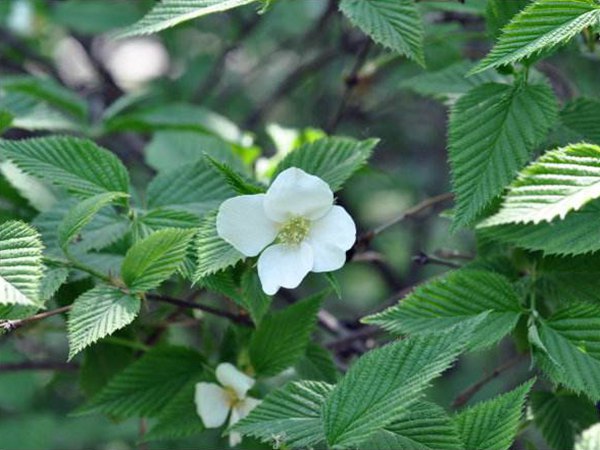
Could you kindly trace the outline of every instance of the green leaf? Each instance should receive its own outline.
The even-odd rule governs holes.
[[[462,350],[471,336],[473,327],[478,321],[458,328],[424,336],[416,336],[390,344],[365,354],[353,364],[346,374],[329,395],[322,409],[322,414],[328,445],[332,447],[343,447],[358,446],[378,431],[390,425],[410,408],[418,399],[431,380],[447,369]]]
[[[534,380],[530,380],[512,391],[485,402],[480,403],[461,412],[454,420],[456,427],[466,448],[473,450],[508,450],[516,435],[525,405],[526,396],[533,384]]]
[[[146,238],[154,232],[166,228],[183,228],[181,229],[197,228],[200,223],[200,218],[196,215],[187,211],[175,210],[167,208],[158,208],[140,214],[135,220],[133,229],[136,240]]]
[[[25,223],[14,221],[8,221],[0,225],[0,305],[39,306],[39,291],[43,272],[42,259],[42,247],[41,239],[37,231]]]
[[[489,54],[475,69],[475,73],[491,68],[511,64],[533,55],[567,42],[586,28],[598,24],[600,19],[600,6],[593,0],[537,0],[529,5],[510,22],[504,29],[497,43]]]
[[[194,400],[196,379],[183,388],[164,408],[157,417],[158,422],[149,431],[142,439],[146,442],[150,441],[180,439],[203,432],[205,428],[197,412]]]
[[[56,204],[58,195],[55,189],[51,187],[47,184],[32,176],[25,173],[10,161],[7,160],[0,163],[0,172],[9,183],[13,187],[17,190],[20,195],[26,199],[32,207],[41,212],[48,211]]]
[[[575,299],[586,302],[600,302],[600,280],[598,276],[598,267],[600,267],[600,255],[594,254],[577,257],[547,257],[542,259],[536,267],[536,282],[541,289],[545,298],[554,299],[559,303],[569,299]]]
[[[428,334],[447,329],[484,314],[484,318],[472,336],[472,347],[478,349],[490,346],[512,331],[521,315],[519,299],[509,280],[500,274],[480,270],[460,269],[442,278],[431,281],[418,287],[410,294],[396,305],[382,312],[363,319],[364,322],[380,326],[394,334]]]
[[[295,364],[301,357],[305,351],[316,322],[317,314],[324,296],[323,294],[317,294],[264,318],[252,336],[249,349],[250,360],[256,373],[261,376],[272,376]]]
[[[413,0],[342,0],[339,5],[340,9],[349,20],[367,34],[376,42],[415,61],[422,66],[426,66],[423,48],[424,31],[420,15]]]
[[[422,402],[412,406],[407,414],[374,435],[365,446],[372,450],[393,450],[404,449],[427,450],[441,449],[448,450],[460,450],[464,448],[454,427],[445,411],[440,407],[432,403]]]
[[[560,113],[560,117],[561,121],[565,126],[579,134],[584,140],[591,143],[600,144],[600,131],[598,124],[600,121],[600,101],[593,99],[580,97],[566,104]]]
[[[122,192],[127,193],[129,189],[129,177],[126,169],[115,155],[88,140],[70,137],[45,137],[14,141],[0,140],[0,153],[10,160],[25,172],[57,185],[64,187],[77,196],[84,198],[107,192]]]
[[[207,155],[238,170],[243,169],[243,165],[239,157],[235,155],[231,144],[215,136],[194,131],[163,130],[155,133],[152,139],[145,149],[145,159],[149,165],[159,172],[172,170],[195,162]]]
[[[240,286],[241,296],[240,296],[242,306],[249,312],[252,319],[256,324],[260,324],[263,318],[268,311],[271,305],[272,298],[264,293],[256,270],[253,269],[245,271],[242,275]]]
[[[69,270],[65,268],[54,268],[49,270],[46,270],[40,284],[39,292],[39,296],[40,300],[44,301],[51,299],[58,290],[66,281],[69,274]]]
[[[81,414],[98,412],[123,418],[138,416],[143,417],[154,417],[160,414],[179,392],[192,382],[202,380],[205,362],[203,357],[198,353],[185,347],[167,346],[153,348],[144,354],[141,358],[113,377],[105,387],[86,405],[77,412]]]
[[[86,347],[109,335],[131,323],[138,315],[141,303],[140,299],[124,293],[117,288],[109,286],[98,286],[78,297],[74,302],[68,318],[69,360]]]
[[[86,34],[98,34],[129,25],[140,18],[140,14],[137,5],[128,1],[116,0],[66,0],[51,5],[50,16],[51,20],[55,24],[64,26],[76,32]]]
[[[173,274],[181,264],[186,254],[187,247],[193,236],[193,230],[173,229],[164,229],[154,233],[147,238],[137,243],[129,249],[122,264],[121,272],[124,283],[132,290],[139,292],[148,291],[154,289]]]
[[[453,190],[456,195],[456,211],[455,226],[467,225],[473,222],[484,208],[499,194],[528,160],[536,145],[540,143],[557,117],[557,102],[551,89],[545,84],[529,85],[523,84],[511,85],[490,83],[476,87],[460,98],[453,108],[450,117],[449,145],[450,163],[452,168]]]
[[[0,110],[0,134],[1,134],[10,127],[13,121],[13,115],[9,112],[5,110]]]
[[[141,20],[126,28],[115,36],[120,38],[143,35],[153,34],[172,27],[184,22],[217,12],[221,12],[254,2],[257,0],[162,0],[153,7]]]
[[[575,392],[584,394],[595,402],[600,400],[600,342],[597,338],[600,332],[600,309],[597,305],[585,303],[574,303],[564,307],[551,316],[548,320],[541,321],[539,328],[539,334],[540,340],[544,347],[541,364],[544,370],[554,382],[562,384]]]
[[[489,35],[495,38],[497,38],[502,28],[518,13],[526,7],[530,0],[513,0],[509,1],[501,0],[488,0],[486,7],[486,24]]]
[[[234,265],[246,257],[228,243],[219,237],[216,228],[216,220],[217,212],[213,211],[204,218],[199,228],[196,239],[194,244],[196,248],[198,264],[194,277],[194,282],[221,270]]]
[[[320,409],[326,397],[333,387],[327,383],[310,381],[299,381],[290,383],[270,393],[250,414],[235,425],[232,429],[245,435],[253,436],[272,445],[284,443],[293,448],[308,448],[320,443],[324,440],[323,428],[320,416]]]
[[[69,210],[58,228],[58,238],[59,244],[65,252],[70,242],[74,240],[81,231],[92,219],[97,212],[104,207],[114,202],[118,199],[128,197],[128,194],[117,192],[109,192],[96,195],[84,200]]]
[[[566,147],[547,152],[521,172],[517,180],[512,183],[501,207],[497,213],[480,224],[483,227],[513,223],[532,223],[549,222],[558,217],[562,220],[571,211],[576,211],[580,209],[590,201],[600,197],[600,147],[587,144],[574,144]]]
[[[331,353],[326,349],[315,343],[310,342],[307,347],[304,356],[295,364],[295,370],[301,378],[306,380],[321,381],[331,383],[335,383],[338,378],[338,371],[333,360]]]
[[[120,345],[111,343],[104,340],[91,347],[84,350],[84,356],[80,372],[80,385],[82,390],[88,398],[92,397],[105,387],[111,378],[124,369],[133,362],[134,356],[134,349]]]
[[[546,441],[555,450],[571,449],[574,445],[576,435],[597,421],[597,413],[594,405],[583,398],[570,394],[538,391],[531,394],[531,406],[536,426],[540,430]]]
[[[594,200],[578,211],[569,213],[564,220],[555,220],[549,223],[543,222],[536,225],[509,224],[484,228],[480,230],[482,236],[491,239],[507,242],[531,250],[542,251],[548,255],[579,255],[594,252],[600,250],[600,230],[596,225],[600,219],[600,202]]]
[[[204,159],[184,167],[166,172],[159,173],[148,186],[148,205],[149,209],[164,208],[183,210],[199,215],[203,215],[216,208],[225,200],[236,195],[227,182]]]
[[[278,165],[272,178],[275,179],[278,174],[290,167],[296,167],[319,177],[329,184],[333,191],[339,190],[350,176],[366,163],[378,141],[374,139],[359,141],[353,139],[337,137],[333,138],[325,138],[305,144],[289,153]]]
[[[238,194],[242,195],[263,193],[266,191],[266,187],[255,182],[237,172],[226,164],[220,162],[207,155],[207,159],[223,178],[232,189]]]

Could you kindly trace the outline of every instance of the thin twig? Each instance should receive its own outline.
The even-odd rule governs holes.
[[[434,265],[438,265],[453,268],[459,268],[463,266],[455,262],[446,260],[435,256],[429,255],[421,251],[419,254],[413,256],[411,260],[422,266],[431,264]]]
[[[477,382],[462,391],[455,399],[452,404],[452,408],[458,408],[464,405],[487,384],[499,376],[505,371],[519,364],[524,359],[525,355],[524,354],[520,354],[515,357],[507,361],[496,368],[490,373]]]
[[[13,320],[4,320],[0,321],[0,328],[6,331],[12,331],[25,325],[34,322],[67,312],[71,309],[71,305],[52,310],[37,314],[23,319]]]
[[[329,342],[325,345],[328,349],[336,351],[341,351],[345,350],[348,345],[354,343],[358,341],[366,340],[374,337],[383,331],[380,328],[372,326],[363,326],[355,331],[351,332],[345,336],[337,339],[333,341]]]
[[[0,364],[0,373],[6,373],[31,370],[35,371],[38,370],[61,371],[75,371],[79,369],[79,365],[75,363],[71,363],[56,361],[42,361],[40,362],[30,361],[14,363],[6,363]]]
[[[150,300],[162,302],[189,309],[195,309],[228,319],[236,323],[246,326],[251,326],[252,322],[248,316],[232,313],[228,311],[201,304],[178,299],[164,295],[154,294],[147,294],[146,298]]]

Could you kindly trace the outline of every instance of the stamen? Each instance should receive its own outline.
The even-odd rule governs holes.
[[[285,244],[294,245],[300,244],[306,237],[310,229],[310,221],[303,217],[297,216],[288,220],[280,229],[278,236],[278,241]]]

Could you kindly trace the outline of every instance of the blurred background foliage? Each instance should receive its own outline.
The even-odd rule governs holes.
[[[490,14],[486,0],[418,1],[425,21],[426,68],[375,45],[338,13],[335,0],[274,0],[260,12],[256,4],[192,21],[150,37],[111,40],[111,33],[139,19],[153,5],[153,0],[3,0],[0,6],[0,128],[12,119],[12,126],[3,136],[12,139],[54,132],[87,135],[118,154],[131,170],[135,187],[142,188],[154,173],[186,164],[202,151],[234,155],[230,162],[245,171],[254,164],[265,175],[274,162],[293,147],[328,133],[362,138],[381,138],[371,165],[353,177],[339,197],[364,232],[382,224],[423,199],[449,191],[449,170],[446,154],[446,121],[448,107],[475,82],[463,77],[474,60],[484,56],[503,20],[486,27],[484,17]],[[66,336],[57,325],[63,319],[53,318],[31,329],[0,340],[0,448],[5,449],[134,449],[145,425],[133,420],[117,424],[98,416],[75,417],[70,414],[101,374],[82,374],[65,365],[62,371],[5,371],[2,365],[32,360],[66,361]],[[476,251],[471,233],[449,233],[449,221],[431,212],[406,221],[376,238],[364,261],[352,262],[336,275],[342,287],[343,301],[331,296],[326,308],[352,328],[359,318],[393,302],[404,289],[462,262]],[[577,94],[600,97],[596,53],[570,52],[567,46],[540,65],[562,102]],[[469,354],[438,383],[430,394],[442,405],[450,406],[456,394],[502,362],[515,350],[505,343],[492,352]],[[3,164],[0,179],[0,222],[13,218],[31,220],[37,215],[36,204],[48,204],[49,189],[35,189],[30,178],[8,184],[11,167]],[[202,335],[202,346],[218,346],[220,332],[172,327],[168,338],[175,342],[197,342]],[[475,401],[512,387],[524,379],[525,366],[486,386],[474,397]],[[200,441],[144,444],[145,448],[212,448],[219,445],[218,433],[206,433]],[[58,297],[71,300],[88,286],[81,280],[61,289]],[[104,349],[110,358],[131,358],[134,350],[116,347]],[[302,287],[308,294],[322,281],[315,277]],[[350,362],[352,353],[339,355],[341,365]],[[561,130],[556,130],[555,143],[561,142]],[[74,387],[82,376],[82,389]]]

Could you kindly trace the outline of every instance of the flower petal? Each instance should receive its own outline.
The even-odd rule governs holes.
[[[295,216],[299,216],[314,220],[323,216],[331,209],[333,202],[333,193],[326,182],[297,168],[289,168],[279,174],[268,189],[264,202],[264,208],[268,217],[277,222],[284,222]]]
[[[214,383],[201,382],[196,384],[195,395],[195,400],[197,412],[206,428],[217,428],[225,423],[230,408],[228,395],[224,389]]]
[[[342,267],[346,260],[346,251],[351,248],[356,240],[356,227],[351,217],[343,207],[335,205],[324,217],[313,222],[306,241],[312,248],[314,256],[314,265],[312,269],[313,272],[326,272],[336,270]]]
[[[311,247],[303,241],[300,245],[294,245],[278,244],[268,247],[260,256],[258,260],[258,272],[264,292],[269,295],[273,295],[282,287],[291,289],[297,287],[313,266],[313,253]]]
[[[257,406],[261,403],[261,400],[256,399],[251,397],[248,397],[243,400],[237,403],[232,409],[228,427],[230,429],[238,422],[245,417]],[[236,432],[229,432],[229,445],[232,447],[240,443],[242,438],[241,434]]]
[[[215,374],[218,381],[225,387],[229,387],[235,391],[238,399],[244,399],[248,390],[255,384],[255,380],[237,369],[235,366],[229,363],[222,363],[217,366]]]
[[[263,205],[266,194],[238,196],[224,201],[220,206],[216,221],[218,235],[246,256],[255,256],[264,248],[273,241],[277,235],[277,224],[267,217]]]

